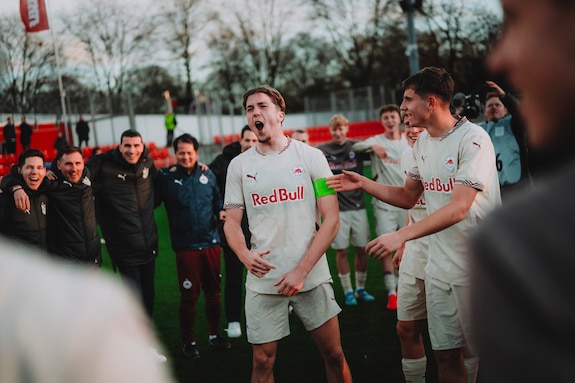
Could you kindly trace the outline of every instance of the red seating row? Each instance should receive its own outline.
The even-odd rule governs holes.
[[[364,140],[374,135],[383,133],[385,129],[384,128],[379,121],[367,121],[363,122],[358,122],[350,123],[348,135],[348,138],[358,140]],[[330,141],[331,137],[328,125],[320,126],[309,127],[305,129],[309,135],[310,144],[315,146],[316,145]],[[222,144],[225,146],[235,141],[239,141],[241,137],[239,133],[235,133],[221,136],[219,135],[214,136],[214,144]],[[285,130],[285,135],[291,135],[294,129]]]

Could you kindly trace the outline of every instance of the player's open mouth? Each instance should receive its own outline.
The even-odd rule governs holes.
[[[262,122],[258,121],[256,123],[255,121],[255,126],[258,130],[262,130],[264,126],[264,124]]]

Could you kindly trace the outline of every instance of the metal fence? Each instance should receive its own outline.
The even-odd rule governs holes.
[[[397,103],[397,90],[388,90],[381,86],[370,86],[363,88],[335,91],[316,97],[304,97],[304,103],[305,113],[309,126],[325,125],[332,115],[338,113],[345,115],[350,122],[363,121],[378,119],[378,108],[382,105],[390,103]]]

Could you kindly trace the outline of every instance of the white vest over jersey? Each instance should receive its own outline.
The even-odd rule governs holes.
[[[259,278],[247,273],[246,287],[260,293],[277,294],[277,286],[272,286],[281,276],[297,266],[311,245],[316,233],[316,226],[320,221],[312,182],[317,179],[326,178],[332,175],[325,157],[321,150],[291,139],[286,149],[279,153],[260,154],[254,146],[233,159],[229,165],[226,186],[224,208],[245,208],[248,217],[252,251],[271,249],[270,253],[263,258],[277,267],[263,277]],[[309,290],[327,281],[331,281],[331,276],[325,253],[309,273],[301,291]]]
[[[493,145],[489,136],[481,127],[468,121],[464,118],[451,130],[442,137],[430,137],[426,131],[421,133],[413,148],[415,163],[408,175],[422,182],[424,187],[424,193],[428,214],[433,213],[450,202],[454,184],[460,184],[479,190],[466,218],[461,221],[439,232],[429,236],[429,249],[426,275],[444,282],[465,286],[469,285],[469,256],[466,245],[468,235],[488,213],[501,204],[500,192]]]

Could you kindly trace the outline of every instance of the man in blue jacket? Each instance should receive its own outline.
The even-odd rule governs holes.
[[[163,201],[168,215],[172,247],[176,254],[176,262],[179,286],[181,295],[179,312],[180,326],[184,344],[183,351],[186,356],[196,359],[200,356],[195,339],[195,320],[196,306],[202,287],[206,302],[205,309],[208,322],[209,344],[216,348],[227,349],[231,347],[229,342],[219,335],[221,304],[220,286],[221,256],[220,240],[217,229],[219,220],[225,217],[220,193],[215,175],[209,170],[202,170],[198,165],[198,141],[188,133],[175,138],[173,145],[177,163],[175,168],[164,169],[157,183],[157,198]]]

